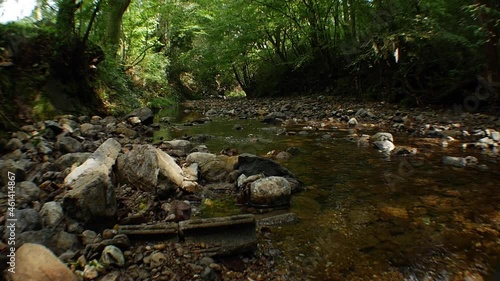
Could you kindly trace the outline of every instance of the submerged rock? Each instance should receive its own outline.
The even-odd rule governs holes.
[[[478,159],[475,157],[471,156],[463,157],[465,158],[459,157],[447,156],[443,156],[442,161],[443,164],[458,167],[474,166],[478,164]]]
[[[283,177],[273,176],[259,179],[251,183],[249,191],[249,201],[250,205],[258,207],[271,207],[287,205],[290,203],[291,197],[291,187],[289,182]]]

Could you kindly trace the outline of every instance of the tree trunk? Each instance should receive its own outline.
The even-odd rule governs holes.
[[[110,0],[108,5],[106,31],[106,38],[103,38],[106,47],[111,55],[116,55],[119,49],[121,34],[121,28],[122,24],[123,16],[128,7],[132,0]]]
[[[355,4],[355,0],[349,0],[350,14],[350,18],[351,32],[352,38],[354,41],[358,41],[357,38],[356,19]]]
[[[499,55],[500,51],[500,37],[498,29],[493,25],[493,21],[485,12],[480,12],[479,17],[480,23],[485,29],[487,31],[488,37],[484,46],[485,53],[486,57],[487,73],[486,77],[487,81],[492,82],[500,82],[500,59]],[[494,11],[499,12],[498,7],[495,7],[496,4],[491,4],[495,1],[481,0],[476,0],[477,4],[485,7]]]
[[[60,2],[56,22],[57,31],[59,36],[62,40],[67,41],[70,39],[73,39],[74,35],[75,25],[75,14],[77,7],[75,0],[64,0]]]

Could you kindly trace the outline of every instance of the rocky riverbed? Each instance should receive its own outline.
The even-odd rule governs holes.
[[[293,196],[304,188],[300,180],[284,166],[272,160],[285,160],[295,153],[294,148],[272,151],[265,157],[254,156],[230,147],[213,155],[205,145],[192,145],[193,138],[153,140],[154,132],[162,125],[153,122],[154,116],[149,109],[140,109],[121,119],[112,117],[62,116],[55,119],[24,126],[4,141],[0,166],[3,187],[0,199],[1,210],[7,210],[8,194],[6,174],[10,171],[16,174],[17,245],[26,244],[18,256],[17,263],[34,264],[28,268],[56,268],[53,276],[74,272],[77,278],[89,280],[302,280],[290,274],[289,267],[283,263],[281,250],[274,245],[269,224],[280,223],[280,218],[255,222],[255,248],[248,250],[244,246],[233,255],[217,254],[218,245],[212,245],[210,241],[185,241],[178,235],[165,239],[157,235],[133,236],[119,232],[122,225],[154,225],[164,223],[180,224],[196,218],[220,199],[229,197],[245,211],[267,211],[287,208]],[[416,148],[397,145],[392,134],[405,134],[431,140],[439,145],[488,155],[488,163],[480,163],[475,157],[448,155],[442,157],[443,165],[498,174],[498,152],[500,119],[494,116],[427,109],[403,109],[383,103],[359,104],[321,96],[288,99],[238,100],[205,100],[186,103],[186,110],[199,111],[203,115],[184,125],[204,124],[218,117],[244,119],[257,118],[263,122],[279,126],[276,134],[303,135],[320,131],[325,139],[332,137],[331,130],[336,128],[349,130],[348,138],[357,146],[372,146],[389,156],[421,154]],[[402,217],[404,221],[406,211],[385,206],[381,211],[387,218]],[[34,271],[34,276],[5,275],[13,280],[70,280],[57,278],[42,279],[41,274]],[[2,227],[3,238],[1,246],[2,253],[8,252],[7,229]],[[496,226],[487,229],[488,235],[498,236],[500,225],[497,221]],[[477,273],[469,273],[456,280],[467,280]],[[283,222],[294,221],[294,215],[288,215]],[[49,250],[34,246],[30,243],[44,244]],[[8,212],[0,218],[7,226]],[[43,260],[32,260],[37,255],[48,257]],[[50,251],[59,257],[52,259]],[[62,261],[66,266],[55,266]],[[160,122],[169,123],[167,117]],[[235,125],[234,130],[243,129]]]

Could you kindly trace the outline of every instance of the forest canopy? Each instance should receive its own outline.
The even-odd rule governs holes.
[[[16,107],[32,104],[35,110],[18,118],[40,118],[49,112],[99,110],[118,114],[130,108],[145,105],[157,108],[168,107],[180,98],[195,98],[205,96],[236,96],[259,97],[281,95],[324,93],[404,103],[410,105],[452,103],[476,92],[480,81],[486,81],[495,92],[487,97],[486,104],[497,105],[499,88],[494,88],[500,80],[500,3],[495,0],[332,0],[206,0],[192,1],[170,0],[60,0],[54,1],[38,0],[31,16],[20,21],[0,25],[0,96],[12,103],[2,103],[0,110],[2,123],[13,122],[10,113]]]

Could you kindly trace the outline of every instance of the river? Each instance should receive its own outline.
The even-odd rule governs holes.
[[[227,148],[236,148],[240,152],[264,155],[271,150],[285,150],[291,147],[298,148],[299,153],[288,160],[280,162],[305,183],[306,191],[294,195],[289,211],[296,213],[299,219],[296,223],[266,229],[266,239],[276,247],[276,270],[289,270],[296,280],[483,280],[494,280],[495,267],[498,272],[500,245],[500,185],[498,164],[488,155],[468,152],[490,167],[488,171],[450,167],[441,164],[441,156],[462,153],[457,146],[444,147],[435,139],[413,138],[403,135],[394,135],[396,145],[407,145],[418,149],[417,156],[388,158],[372,147],[359,147],[356,140],[350,138],[352,131],[346,128],[331,128],[327,130],[309,130],[300,126],[286,128],[264,124],[255,119],[215,119],[204,124],[194,125],[190,122],[203,117],[197,113],[179,108],[173,111],[159,113],[158,117],[170,116],[171,124],[162,127],[155,135],[155,140],[200,136],[213,154]],[[378,132],[369,130],[361,133],[372,134]]]

